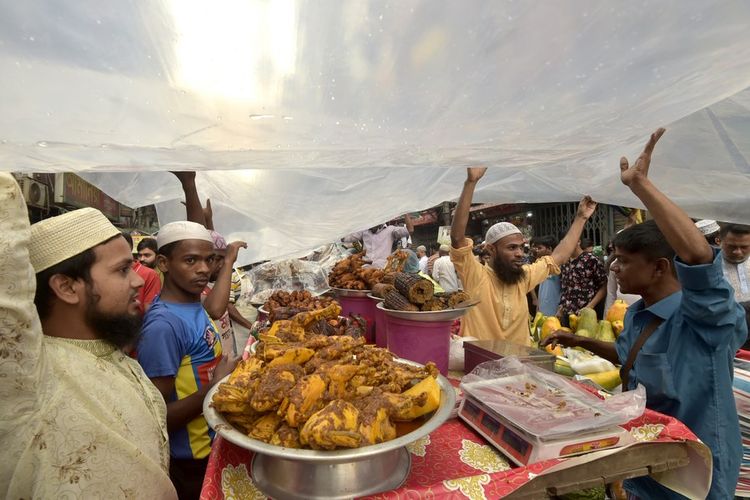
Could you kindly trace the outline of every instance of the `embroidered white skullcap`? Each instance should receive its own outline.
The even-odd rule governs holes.
[[[189,221],[178,221],[169,223],[161,227],[157,235],[157,248],[160,249],[166,245],[179,241],[188,240],[201,240],[209,242],[213,247],[214,242],[209,231],[203,225]]]
[[[446,244],[441,244],[439,248],[439,251],[445,252],[449,252],[450,250],[450,246]]]
[[[30,231],[29,257],[36,274],[79,254],[121,233],[99,210],[92,208],[84,208],[65,213],[61,215],[43,220],[32,225]]]
[[[707,236],[717,232],[721,229],[718,224],[715,220],[700,220],[694,223],[696,226],[704,236]]]
[[[486,234],[484,244],[493,244],[505,237],[515,234],[522,234],[520,230],[513,224],[508,222],[499,222],[490,227]]]

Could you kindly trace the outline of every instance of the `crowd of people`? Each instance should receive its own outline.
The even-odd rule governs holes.
[[[136,247],[96,209],[77,210],[30,225],[19,186],[10,174],[0,174],[0,276],[4,277],[0,293],[0,394],[5,406],[0,425],[4,453],[0,461],[0,490],[7,498],[198,498],[214,436],[201,413],[206,392],[234,368],[238,360],[232,325],[252,326],[234,306],[239,280],[234,264],[245,242],[227,242],[214,229],[209,201],[203,207],[196,191],[194,173],[177,172],[186,200],[186,219],[162,226],[156,238],[144,238]],[[569,229],[559,242],[552,236],[537,236],[530,241],[530,260],[524,236],[515,225],[504,221],[489,227],[477,256],[475,241],[465,236],[474,191],[487,168],[468,168],[452,222],[449,245],[432,242],[409,253],[405,270],[432,280],[437,291],[465,290],[480,301],[462,319],[462,335],[529,345],[529,295],[540,312],[565,318],[583,307],[603,307],[608,297],[631,297],[624,330],[614,345],[557,331],[544,342],[583,347],[621,366],[634,359],[624,376],[625,388],[646,387],[648,407],[681,420],[710,448],[714,459],[710,498],[728,498],[734,495],[742,453],[738,419],[732,392],[732,358],[748,336],[745,309],[750,297],[750,227],[692,220],[657,188],[648,175],[652,152],[664,129],[656,131],[633,166],[621,159],[621,180],[646,207],[653,219],[627,228],[615,236],[607,263],[592,254],[591,242],[581,236],[598,203],[585,196]],[[394,244],[414,232],[408,214],[404,226],[381,225],[344,237],[345,242],[361,241],[373,266],[384,266]],[[628,493],[639,498],[669,498],[677,495],[647,476],[625,482]]]

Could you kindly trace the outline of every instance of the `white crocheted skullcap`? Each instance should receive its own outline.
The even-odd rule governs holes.
[[[38,273],[92,248],[121,233],[100,211],[94,208],[82,208],[54,217],[46,219],[31,225],[30,233],[29,254],[31,263],[36,273]]]
[[[522,234],[520,230],[514,224],[507,222],[499,222],[490,227],[486,234],[484,244],[493,244],[505,237],[515,234]]]
[[[157,235],[157,248],[159,249],[171,243],[186,240],[201,240],[209,242],[213,247],[214,241],[210,232],[203,225],[189,221],[175,221],[167,224],[161,227]]]
[[[696,226],[704,236],[707,236],[717,232],[719,232],[720,228],[718,224],[715,220],[700,220],[694,223]]]

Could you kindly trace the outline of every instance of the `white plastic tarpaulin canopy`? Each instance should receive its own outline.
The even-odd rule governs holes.
[[[639,206],[618,180],[618,156],[636,156],[652,129],[667,125],[668,131],[657,148],[652,170],[658,184],[693,216],[750,223],[747,206],[750,178],[750,88],[750,3],[745,1],[661,0],[626,2],[562,0],[556,2],[411,0],[388,1],[198,0],[81,0],[74,2],[0,0],[0,169],[31,172],[75,171],[121,202],[134,207],[156,202],[161,223],[185,217],[179,185],[166,169],[197,169],[200,194],[213,200],[217,229],[231,238],[242,237],[251,242],[240,263],[303,251],[411,210],[421,209],[458,196],[467,165],[484,164],[492,167],[476,193],[476,202],[571,201],[587,193],[606,203]]]

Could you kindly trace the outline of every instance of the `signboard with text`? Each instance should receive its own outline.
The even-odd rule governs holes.
[[[55,202],[65,205],[69,205],[78,208],[92,207],[98,209],[106,216],[111,219],[116,220],[120,218],[120,204],[115,200],[94,186],[75,174],[69,173],[63,173],[61,174],[55,174]]]

